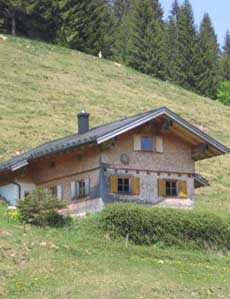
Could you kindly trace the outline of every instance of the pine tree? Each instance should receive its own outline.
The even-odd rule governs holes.
[[[165,40],[164,36],[162,16],[163,14],[158,0],[140,0],[136,2],[133,13],[132,20],[131,32],[129,50],[129,65],[138,70],[144,73],[163,79],[165,75],[165,57],[164,44]]]
[[[219,52],[216,34],[212,25],[212,22],[208,14],[205,14],[201,23],[198,37],[197,50],[197,58],[198,56],[195,74],[196,85],[195,89],[197,92],[208,97],[215,98],[217,89],[218,81],[218,54]]]
[[[133,4],[131,0],[115,0],[114,3],[114,15],[116,27],[120,25],[123,19],[123,17],[127,16],[131,10]]]
[[[53,42],[57,42],[57,35],[62,25],[62,21],[61,14],[66,1],[67,0],[29,0],[31,1],[30,12],[33,14],[34,18],[37,17],[41,20],[40,21],[39,27],[46,27],[44,28],[46,29],[42,28],[42,30],[43,38],[48,39],[48,40]],[[40,23],[42,22],[43,24]]]
[[[170,15],[168,21],[166,25],[166,48],[165,46],[167,60],[166,69],[166,78],[171,81],[173,82],[177,82],[178,80],[178,74],[179,70],[178,65],[178,61],[180,58],[179,48],[178,43],[178,24],[177,26],[179,12],[180,8],[179,4],[177,0],[175,0],[172,6],[171,14]]]
[[[105,0],[101,0],[67,0],[63,8],[62,19],[62,25],[58,33],[58,42],[63,45],[94,55],[98,55],[100,50],[104,58],[112,56],[113,33],[112,35],[113,26],[111,12],[109,7]]]
[[[177,32],[178,36],[177,40],[178,44],[178,50],[180,57],[177,62],[178,73],[177,74],[177,83],[188,89],[194,89],[195,85],[195,74],[194,68],[197,63],[196,62],[197,58],[196,53],[196,45],[197,35],[192,8],[189,0],[185,0],[184,4],[180,7],[178,15],[177,28]]]
[[[30,5],[30,1],[26,0],[3,0],[5,1],[0,0],[0,9],[3,20],[4,23],[7,20],[5,19],[10,19],[11,27],[11,34],[15,35],[16,34],[17,26],[17,22],[18,14],[21,12],[26,12],[28,8]]]
[[[223,81],[230,81],[230,32],[228,31],[227,31],[225,39],[225,42],[223,48],[223,52],[221,58],[220,64],[221,68],[221,76]]]
[[[129,14],[125,16],[124,15],[120,24],[117,28],[115,34],[114,54],[114,59],[121,63],[128,65],[129,61],[129,47],[130,43],[131,23],[131,19],[130,14]]]

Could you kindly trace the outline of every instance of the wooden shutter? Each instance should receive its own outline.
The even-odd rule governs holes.
[[[133,195],[139,195],[140,193],[140,181],[139,177],[133,177],[133,189],[132,191]]]
[[[85,178],[85,191],[86,195],[89,195],[90,191],[90,179],[89,178]]]
[[[71,184],[71,199],[75,198],[76,196],[76,181],[72,181]]]
[[[155,145],[156,152],[161,153],[163,152],[163,137],[161,136],[156,136],[155,141],[156,144]]]
[[[179,196],[182,198],[188,198],[187,186],[187,182],[185,181],[180,181],[180,192]]]
[[[141,149],[141,136],[139,135],[134,135],[133,140],[134,151],[140,151]]]
[[[59,200],[63,200],[63,187],[60,185],[58,185],[57,188],[57,199]]]
[[[115,176],[110,176],[110,192],[113,193],[117,193],[118,191],[117,181],[117,177]]]
[[[166,181],[163,179],[159,179],[158,182],[158,192],[160,197],[165,197],[166,195]]]

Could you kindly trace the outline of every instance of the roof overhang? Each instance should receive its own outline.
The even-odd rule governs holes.
[[[28,161],[26,160],[24,160],[18,163],[13,164],[11,167],[11,171],[13,171],[13,172],[22,168],[28,165]]]
[[[142,125],[150,121],[163,117],[167,119],[172,121],[173,124],[170,129],[170,132],[182,138],[187,139],[186,141],[190,143],[195,146],[203,145],[207,145],[206,150],[206,154],[198,156],[193,160],[199,160],[225,154],[230,152],[230,149],[216,140],[188,122],[167,108],[163,107],[147,115],[146,115],[139,119],[97,138],[97,143],[100,144],[105,142],[115,137],[125,133]],[[183,134],[183,132],[187,134],[187,137]]]

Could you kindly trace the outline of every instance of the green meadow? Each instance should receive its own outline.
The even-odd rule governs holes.
[[[78,52],[44,43],[8,36],[6,41],[0,40],[0,138],[0,160],[4,161],[10,157],[47,141],[65,136],[76,131],[76,114],[81,110],[87,110],[91,115],[91,127],[158,107],[166,106],[226,145],[230,147],[230,108],[219,103],[197,95],[167,82],[163,82],[137,72],[122,65]],[[75,298],[143,299],[220,298],[230,298],[230,258],[228,253],[174,248],[151,246],[125,245],[125,240],[113,240],[97,228],[99,214],[77,222],[72,227],[56,228],[40,228],[27,226],[25,234],[22,223],[12,220],[8,223],[5,215],[5,208],[1,206],[0,215],[0,298]],[[196,210],[212,212],[222,216],[230,215],[230,155],[207,160],[201,161],[197,164],[197,171],[209,180],[211,186],[196,191]]]
[[[230,298],[230,255],[220,252],[185,250],[177,248],[162,248],[158,246],[138,246],[130,244],[126,244],[125,240],[112,240],[109,235],[102,232],[98,227],[99,215],[89,216],[85,219],[78,221],[70,227],[58,228],[41,228],[26,226],[26,233],[20,222],[10,220],[10,224],[4,216],[4,208],[0,209],[0,236],[1,240],[0,249],[0,298],[31,299],[61,298],[110,299],[127,299],[131,298],[154,299],[222,298]]]

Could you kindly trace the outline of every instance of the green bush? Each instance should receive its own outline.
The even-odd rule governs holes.
[[[185,247],[208,248],[210,247],[222,249],[230,249],[230,222],[219,217],[213,214],[192,211],[158,208],[145,208],[137,205],[123,204],[117,204],[109,205],[102,213],[101,223],[104,230],[110,233],[111,237],[127,237],[129,234],[129,240],[139,245],[146,244],[154,244],[173,245]]]
[[[228,81],[224,82],[222,82],[219,87],[217,93],[217,99],[222,103],[225,105],[226,105],[230,106],[230,82]]]
[[[21,220],[32,224],[41,226],[50,225],[63,225],[65,221],[65,218],[59,214],[57,210],[65,207],[65,204],[53,197],[50,193],[46,192],[42,189],[38,188],[27,196],[24,200],[20,200],[18,203],[19,213],[20,211]]]

